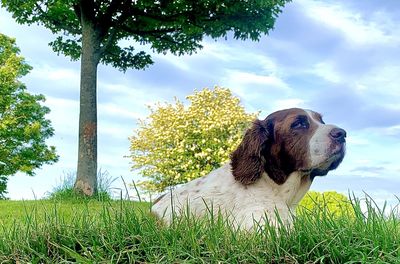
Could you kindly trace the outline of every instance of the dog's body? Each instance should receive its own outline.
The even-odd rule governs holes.
[[[311,183],[310,177],[306,176],[301,177],[297,172],[293,172],[286,182],[287,183],[281,185],[277,184],[265,173],[254,183],[250,185],[245,185],[235,180],[232,174],[230,163],[225,165],[213,171],[208,175],[194,180],[173,191],[172,193],[168,193],[152,206],[152,211],[169,223],[172,219],[171,200],[177,214],[188,205],[191,213],[197,216],[201,216],[212,208],[214,214],[217,214],[219,209],[223,215],[233,216],[231,219],[234,224],[246,229],[251,229],[255,222],[253,221],[263,221],[265,215],[269,216],[272,224],[276,224],[274,210],[276,210],[281,218],[283,222],[290,222],[290,216],[289,209],[294,210],[295,206],[301,199],[310,187]]]
[[[328,171],[337,168],[344,156],[346,131],[335,126],[324,124],[319,114],[308,110],[294,108],[276,112],[270,115],[264,121],[256,120],[253,125],[246,133],[240,145],[231,155],[231,161],[207,175],[192,181],[156,199],[152,207],[152,212],[169,224],[174,214],[180,215],[183,210],[189,209],[190,213],[200,217],[212,209],[214,213],[220,212],[231,218],[233,224],[244,229],[251,229],[256,222],[263,221],[266,215],[271,224],[277,225],[276,212],[284,223],[291,223],[291,215],[294,211],[296,206],[309,189],[315,176],[326,175]]]

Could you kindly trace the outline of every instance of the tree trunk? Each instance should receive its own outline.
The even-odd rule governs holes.
[[[74,187],[75,191],[91,196],[97,192],[97,93],[96,89],[97,83],[97,66],[99,62],[99,45],[98,35],[93,24],[89,20],[85,20],[83,16],[81,20],[82,26],[82,44],[81,61],[80,104],[79,127],[79,147],[78,154],[77,177]]]

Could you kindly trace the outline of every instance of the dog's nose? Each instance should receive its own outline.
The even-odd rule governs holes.
[[[333,128],[330,132],[329,134],[331,138],[340,142],[344,142],[346,137],[346,131],[344,129],[338,128]]]

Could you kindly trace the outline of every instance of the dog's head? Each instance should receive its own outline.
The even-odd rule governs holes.
[[[244,184],[250,184],[257,180],[265,172],[278,184],[283,184],[291,173],[296,171],[300,171],[312,177],[326,175],[329,170],[336,169],[343,159],[345,152],[345,143],[346,131],[336,126],[325,124],[320,114],[309,110],[305,110],[297,108],[293,108],[275,112],[271,114],[264,120],[256,120],[250,129],[248,129],[242,141],[238,147],[231,155],[231,160],[232,172],[236,180]]]

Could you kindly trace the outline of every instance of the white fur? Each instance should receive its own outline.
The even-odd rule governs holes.
[[[312,168],[324,168],[324,165],[328,166],[332,160],[326,158],[330,157],[329,148],[331,144],[331,140],[329,134],[332,129],[338,127],[330,124],[323,124],[319,121],[313,118],[312,111],[306,110],[307,113],[311,121],[318,126],[317,130],[314,133],[310,140],[309,145],[311,165]]]
[[[264,217],[267,216],[271,224],[277,225],[275,214],[275,209],[283,222],[290,225],[292,220],[290,211],[294,213],[295,207],[309,189],[311,181],[308,175],[300,175],[300,172],[292,172],[284,184],[278,185],[265,173],[254,183],[249,185],[245,185],[235,180],[232,174],[230,163],[225,165],[213,171],[209,174],[205,176],[194,180],[168,193],[152,206],[152,212],[169,224],[173,216],[173,211],[178,215],[189,206],[191,215],[201,216],[208,212],[207,208],[213,208],[213,213],[220,212],[227,215],[235,226],[249,230],[255,225],[255,221],[265,221]]]

